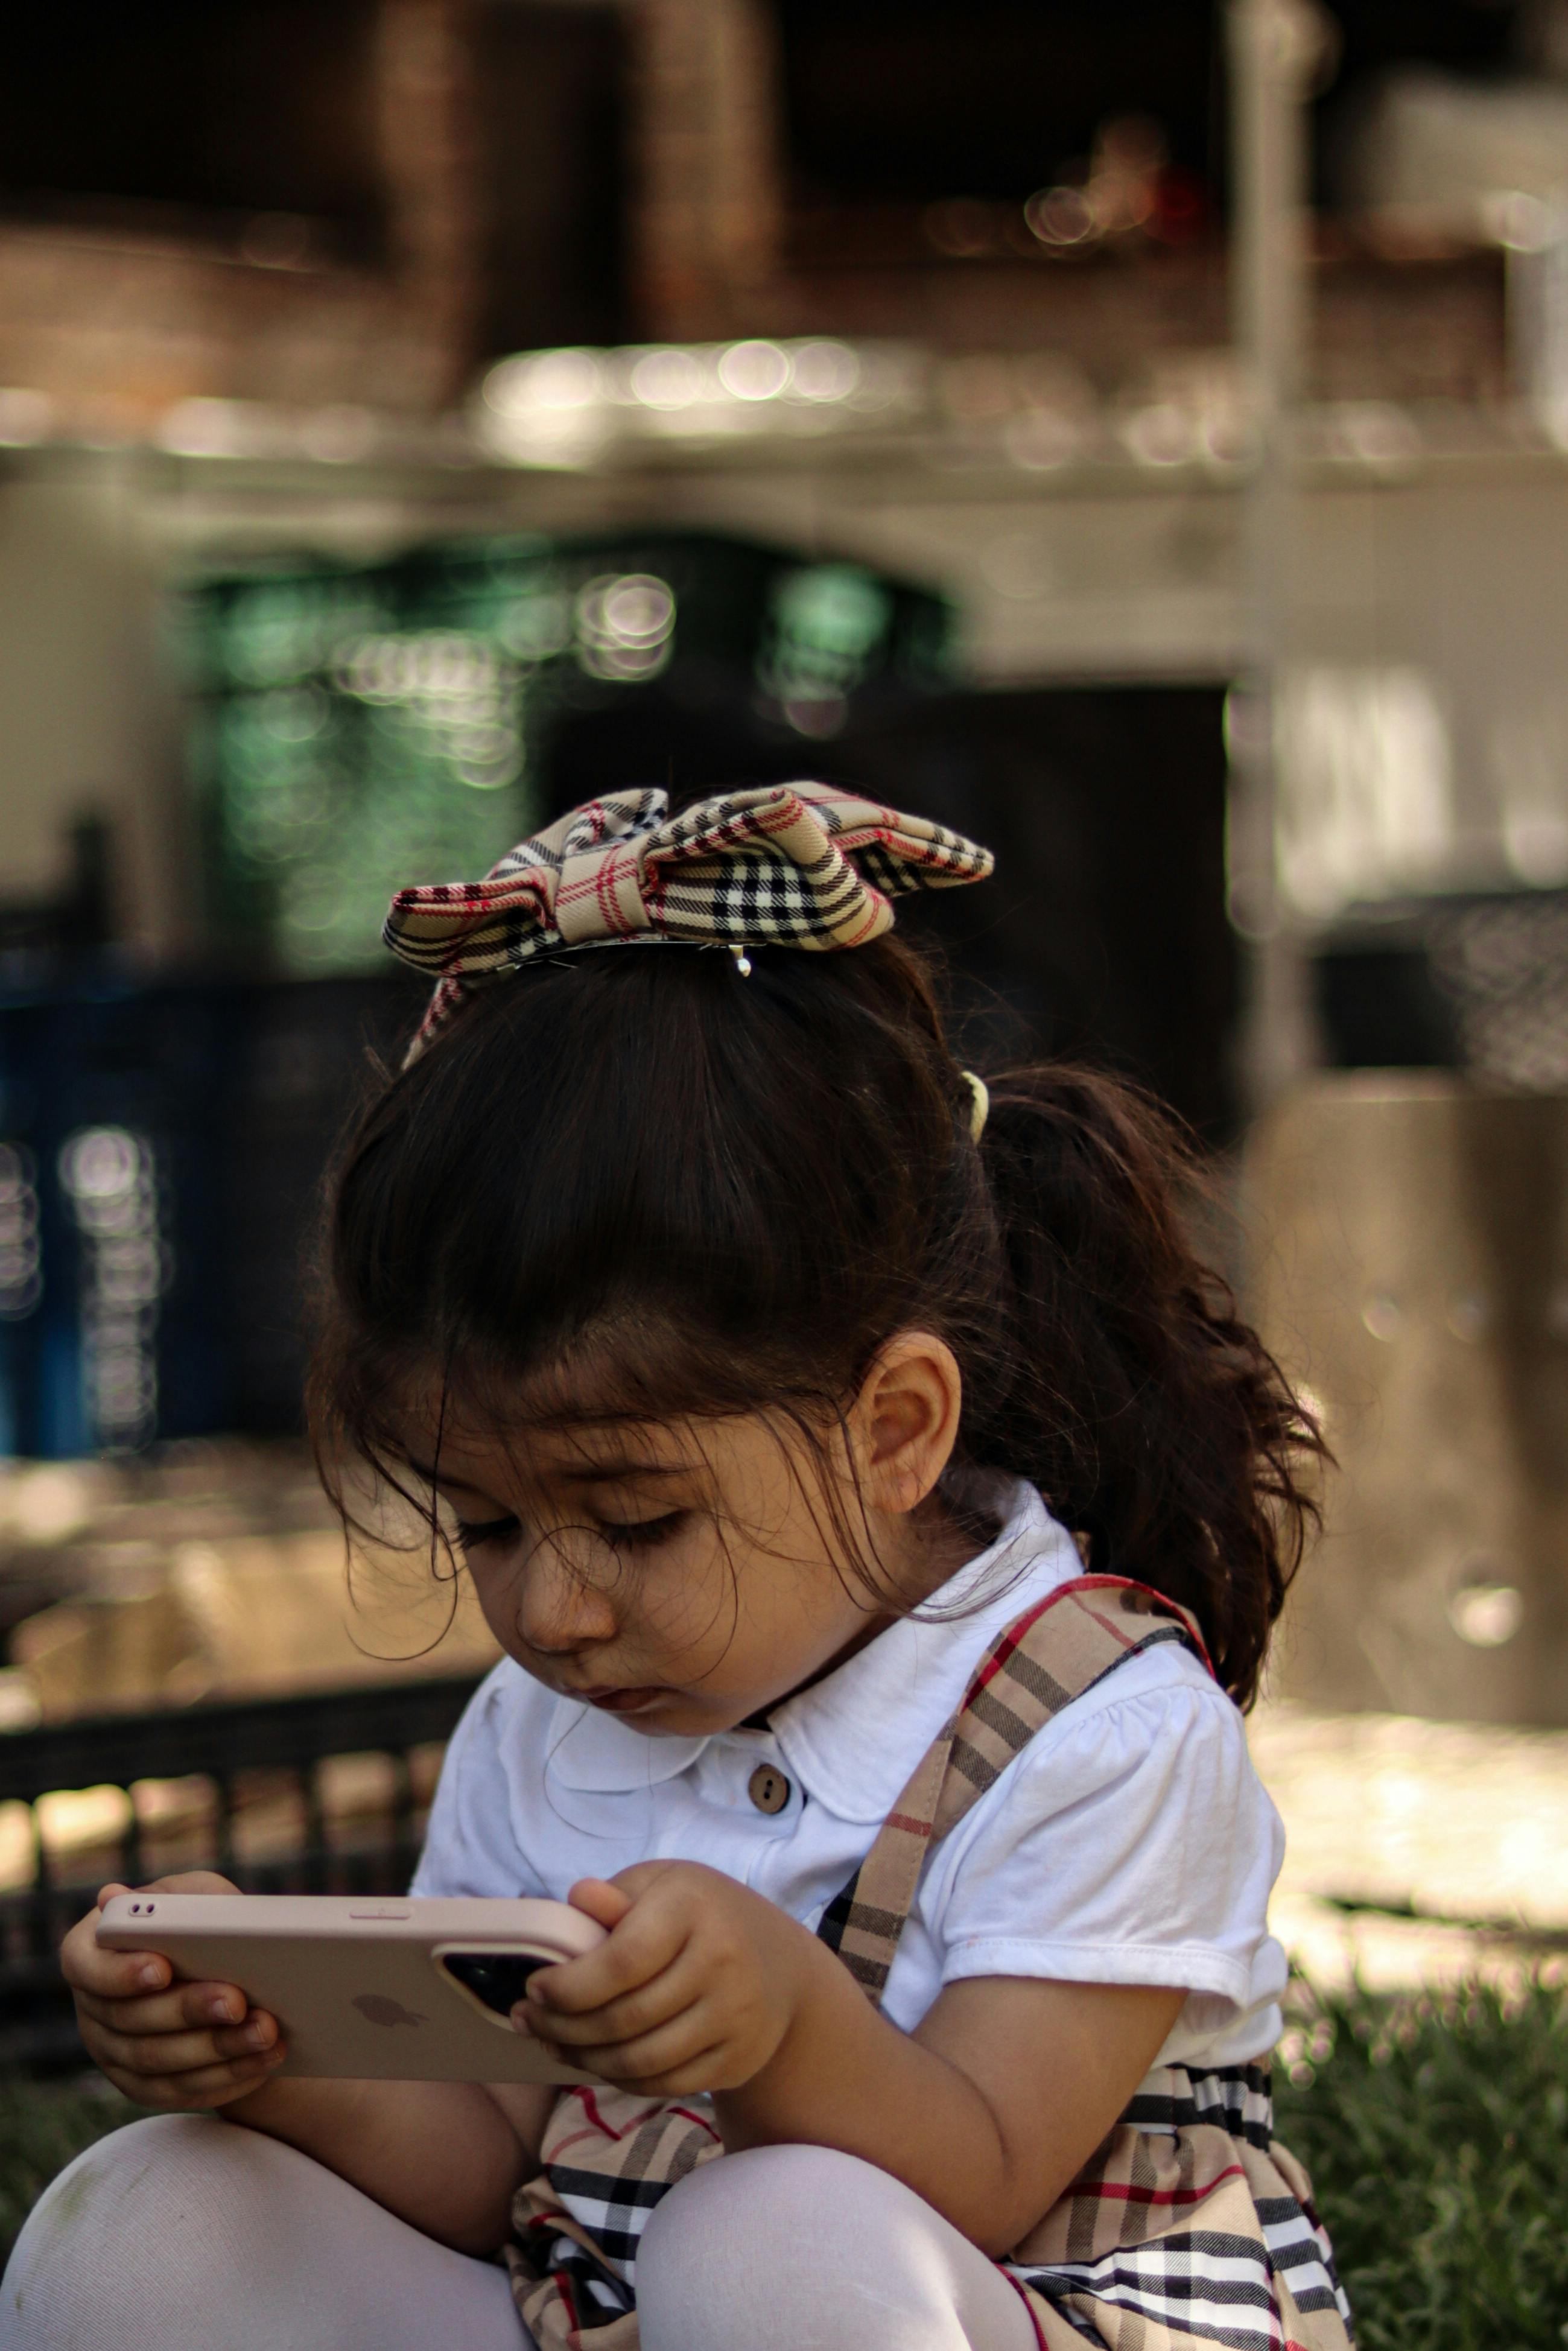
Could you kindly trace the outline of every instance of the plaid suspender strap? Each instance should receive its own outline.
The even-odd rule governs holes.
[[[959,1711],[920,1762],[852,1882],[830,1906],[819,1930],[875,2002],[881,1998],[930,1844],[952,1829],[1047,1722],[1130,1658],[1166,1643],[1181,1644],[1213,1671],[1201,1635],[1190,1613],[1144,1585],[1114,1576],[1092,1574],[1061,1585],[998,1637],[973,1677]]]

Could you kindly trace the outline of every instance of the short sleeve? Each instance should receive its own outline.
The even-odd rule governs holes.
[[[1077,1705],[1035,1740],[953,1834],[924,1908],[939,1948],[943,1982],[991,1974],[1164,1986],[1214,1998],[1213,2023],[1244,2010],[1257,1997],[1259,1960],[1268,1946],[1267,1902],[1284,1852],[1281,1822],[1251,1764],[1240,1713],[1211,1682],[1167,1678],[1170,1670],[1151,1657],[1118,1669],[1118,1685],[1154,1668],[1154,1678]]]
[[[470,1702],[447,1748],[429,1819],[423,1848],[409,1890],[415,1896],[508,1897],[543,1894],[516,1839],[501,1750],[508,1711],[509,1683],[517,1669],[504,1663],[486,1678]]]

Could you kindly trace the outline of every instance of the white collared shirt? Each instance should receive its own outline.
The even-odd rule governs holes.
[[[447,1752],[413,1888],[415,1895],[565,1897],[572,1882],[657,1857],[697,1860],[755,1889],[812,1929],[853,1874],[923,1754],[958,1707],[975,1667],[1003,1628],[1081,1567],[1074,1546],[1030,1487],[1007,1489],[1007,1522],[997,1542],[941,1587],[923,1615],[896,1622],[831,1673],[773,1709],[768,1727],[695,1738],[650,1737],[629,1721],[557,1696],[505,1659],[476,1693]],[[1172,1643],[1129,1660],[1047,1725],[930,1855],[883,2001],[894,2022],[911,2030],[947,1982],[988,1975],[1184,1987],[1188,1994],[1160,2060],[1199,2067],[1260,2057],[1278,2038],[1287,1961],[1267,1929],[1267,1904],[1284,1852],[1281,1823],[1250,1762],[1240,1713],[1192,1655]],[[748,1792],[760,1763],[783,1775],[789,1794],[778,1812],[762,1812]]]

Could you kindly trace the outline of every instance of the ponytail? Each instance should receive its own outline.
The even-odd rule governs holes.
[[[1198,1168],[1165,1113],[1126,1083],[1082,1068],[1044,1064],[993,1078],[983,1150],[1004,1261],[1013,1380],[977,1395],[977,1414],[964,1434],[972,1458],[1004,1462],[1037,1485],[1060,1520],[1087,1538],[1090,1567],[1148,1583],[1191,1610],[1203,1628],[1219,1679],[1242,1705],[1254,1697],[1268,1640],[1316,1510],[1300,1480],[1306,1457],[1323,1455],[1322,1439],[1221,1279],[1200,1262],[1182,1226],[1182,1206],[1197,1206],[1204,1187]]]

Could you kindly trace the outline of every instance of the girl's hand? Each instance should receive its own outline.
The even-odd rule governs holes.
[[[611,1932],[588,1957],[538,1970],[513,2016],[558,2052],[630,2090],[664,2095],[715,2091],[716,2119],[727,2151],[783,2143],[818,2145],[857,2156],[901,2179],[987,2252],[1006,2254],[1057,2200],[1115,2122],[1166,2040],[1186,1998],[1183,1989],[982,1976],[948,1984],[912,2033],[905,2033],[877,2010],[830,1947],[760,1896],[702,1865],[672,1862],[637,1865],[611,1882],[582,1881],[570,1898]]]
[[[709,1867],[682,1861],[637,1864],[609,1882],[587,1879],[571,1888],[570,1902],[611,1930],[604,1945],[584,1958],[538,1970],[513,2012],[514,2022],[560,2055],[630,2089],[665,2095],[735,2088],[753,2078],[776,2054],[791,2025],[817,1948],[808,1932],[771,1903]]]
[[[137,1890],[112,1882],[99,1890],[99,1907],[70,1929],[60,1949],[61,1969],[74,1993],[79,2031],[89,2055],[119,2090],[142,2105],[174,2111],[218,2107],[256,2089],[284,2058],[276,2020],[267,2012],[247,2010],[246,1995],[233,1984],[175,1982],[168,1960],[152,1952],[119,1952],[99,1949],[93,1937],[103,1904],[113,1895],[130,1891],[231,1895],[240,1890],[215,1873],[174,1874]]]

